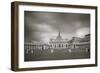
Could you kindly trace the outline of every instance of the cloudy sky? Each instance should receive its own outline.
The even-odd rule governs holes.
[[[90,15],[88,14],[83,14],[67,13],[62,13],[46,12],[41,12],[29,11],[25,11],[24,14],[24,18],[25,28],[24,32],[25,36],[25,41],[41,41],[48,42],[50,38],[56,38],[56,37],[58,34],[58,32],[61,32],[62,38],[67,39],[71,39],[73,37],[83,37],[85,35],[90,33]]]

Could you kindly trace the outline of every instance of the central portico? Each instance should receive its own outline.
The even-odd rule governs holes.
[[[53,39],[51,38],[49,42],[50,46],[50,48],[57,49],[63,49],[68,48],[68,40],[67,39],[63,39],[60,32],[58,32],[58,34],[56,38],[57,39]]]

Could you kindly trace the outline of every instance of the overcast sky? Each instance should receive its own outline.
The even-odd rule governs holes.
[[[25,41],[41,41],[48,42],[50,38],[56,38],[56,37],[58,34],[58,32],[62,32],[61,33],[62,38],[67,39],[71,39],[73,37],[84,37],[82,36],[90,33],[90,15],[88,14],[82,14],[66,13],[61,13],[45,12],[39,12],[29,11],[25,11],[24,14],[25,32],[24,31],[25,35]]]

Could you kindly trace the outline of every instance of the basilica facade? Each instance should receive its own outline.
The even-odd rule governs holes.
[[[57,38],[56,36],[56,39],[52,39],[52,37],[49,42],[50,48],[57,49],[63,49],[68,48],[68,39],[63,39],[59,31]]]

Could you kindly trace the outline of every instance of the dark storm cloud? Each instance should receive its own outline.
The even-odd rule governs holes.
[[[60,32],[67,38],[69,38],[73,36],[76,36],[76,33],[83,33],[83,34],[87,32],[88,32],[88,30],[90,27],[90,15],[88,14],[82,14],[66,13],[60,13],[44,12],[37,12],[29,11],[25,11],[24,15],[25,17],[25,40],[27,41],[34,40],[38,41],[36,40],[40,41],[47,38],[49,39],[51,37],[57,35],[58,32]],[[79,29],[83,28],[82,29],[82,30]]]

